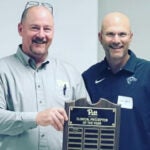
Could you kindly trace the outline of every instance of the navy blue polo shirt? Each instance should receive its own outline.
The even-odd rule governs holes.
[[[120,71],[115,74],[110,70],[108,65],[106,59],[101,62],[94,65],[87,70],[83,73],[83,77],[92,102],[95,103],[101,98],[105,98],[114,103],[121,104],[121,112],[120,133],[119,146],[119,150],[150,150],[150,62],[143,59],[137,58],[133,52],[130,49],[129,52],[130,57],[128,61],[124,67]]]

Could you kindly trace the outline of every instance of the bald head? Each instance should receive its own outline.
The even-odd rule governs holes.
[[[41,9],[42,12],[44,10],[44,11],[47,11],[50,15],[52,19],[52,16],[53,16],[52,13],[47,7],[44,7],[44,6],[33,6],[26,9],[23,12],[21,17],[21,21],[20,22],[23,22],[29,14],[32,14],[33,11],[37,11],[38,10]],[[42,10],[42,9],[44,9]]]
[[[131,28],[129,19],[125,14],[118,12],[113,12],[108,14],[107,14],[104,18],[102,22],[101,28],[101,32],[102,31],[111,26],[114,26],[119,25],[125,27],[129,30],[131,31]]]
[[[119,12],[113,12],[108,14],[104,17],[104,18],[102,22],[101,30],[98,35],[99,36],[99,40],[101,43],[105,51],[106,58],[114,73],[115,72],[116,72],[125,65],[125,64],[129,58],[128,50],[129,48],[130,43],[132,39],[133,34],[131,31],[130,23],[129,18],[125,15]]]

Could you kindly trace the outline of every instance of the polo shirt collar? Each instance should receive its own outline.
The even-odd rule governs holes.
[[[128,71],[134,73],[137,62],[137,58],[135,54],[130,50],[128,50],[128,52],[130,56],[130,57],[126,64],[123,68],[123,69]]]
[[[130,50],[128,50],[128,52],[130,56],[129,60],[127,62],[124,67],[119,70],[121,71],[122,70],[132,73],[134,73],[136,65],[137,59],[136,55]],[[103,67],[103,71],[110,70],[110,68],[108,63],[106,59],[106,56],[104,59],[103,65],[102,69]]]

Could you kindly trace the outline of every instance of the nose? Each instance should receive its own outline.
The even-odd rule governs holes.
[[[40,28],[37,34],[38,37],[43,38],[45,37],[45,33],[43,28]]]
[[[115,34],[112,39],[114,43],[120,43],[121,39],[119,35],[117,34]]]

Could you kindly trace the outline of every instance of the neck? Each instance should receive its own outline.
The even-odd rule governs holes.
[[[36,59],[38,58],[34,58],[36,65],[36,67],[40,67],[41,65],[45,60],[45,58],[39,59],[40,58]]]
[[[109,60],[108,61],[109,65],[113,73],[116,73],[122,69],[120,68],[123,68],[127,62],[130,56],[128,54],[126,58],[127,59],[121,60],[122,59],[117,59],[113,60],[115,59],[111,60],[113,59]]]

